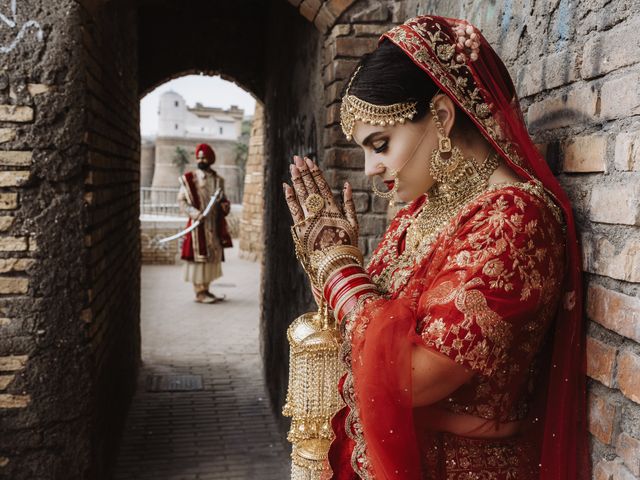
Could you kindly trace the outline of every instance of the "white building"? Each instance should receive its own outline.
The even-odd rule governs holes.
[[[241,134],[241,127],[244,111],[233,104],[228,110],[212,107],[206,107],[199,103],[194,107],[188,107],[183,97],[175,92],[169,91],[161,95],[159,103],[159,118],[158,137],[167,137],[189,138],[236,141]]]

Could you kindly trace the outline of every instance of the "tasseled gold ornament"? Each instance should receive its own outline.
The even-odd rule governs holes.
[[[325,306],[321,306],[317,313],[306,313],[297,318],[288,329],[288,338],[290,345],[290,361],[289,382],[286,403],[283,409],[283,415],[291,417],[291,426],[287,438],[292,444],[292,480],[318,480],[328,468],[327,455],[333,435],[330,423],[332,416],[342,407],[343,403],[338,391],[338,382],[345,371],[339,358],[340,337],[332,317]]]

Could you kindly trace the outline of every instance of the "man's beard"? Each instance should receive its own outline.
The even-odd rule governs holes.
[[[202,169],[200,170],[205,170],[209,169],[210,166],[209,165],[207,162],[198,162],[197,164],[197,168]]]

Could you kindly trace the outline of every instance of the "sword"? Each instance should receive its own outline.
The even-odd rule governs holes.
[[[201,221],[199,220],[193,223],[189,227],[178,233],[174,235],[158,240],[158,243],[165,243],[180,238],[195,229],[200,225]],[[217,202],[222,194],[222,189],[218,188],[213,195],[210,200],[205,209],[202,213],[203,218],[207,216],[210,212],[210,211]]]

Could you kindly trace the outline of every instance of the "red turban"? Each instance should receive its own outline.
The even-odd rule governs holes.
[[[200,144],[196,147],[195,154],[197,159],[201,150],[204,154],[204,158],[205,157],[211,165],[215,162],[215,153],[211,146],[203,143],[204,144]]]

